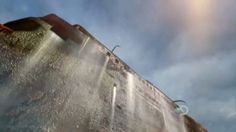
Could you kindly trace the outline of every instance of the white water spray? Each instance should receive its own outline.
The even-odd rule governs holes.
[[[164,118],[165,126],[165,131],[170,132],[186,132],[186,130],[183,116],[178,114],[179,113],[175,113],[177,112],[175,111],[173,106],[170,105],[173,105],[169,103],[163,98],[165,97],[161,97],[160,100],[160,102],[162,106],[162,113]]]
[[[110,131],[114,131],[112,129],[114,125],[112,124],[114,123],[115,109],[116,98],[116,94],[117,90],[116,92],[117,88],[116,84],[114,84],[113,88],[112,101],[112,106],[111,119],[110,127]]]
[[[128,72],[127,74],[128,78],[128,84],[127,89],[128,87],[127,92],[127,108],[129,112],[128,121],[128,130],[131,131],[129,128],[132,128],[132,124],[134,117],[135,101],[135,97],[134,99],[135,94],[134,91],[135,93],[134,80],[134,76],[133,74]]]

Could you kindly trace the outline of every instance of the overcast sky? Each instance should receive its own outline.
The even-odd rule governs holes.
[[[24,17],[33,16],[42,16],[50,13],[54,13],[73,24],[77,23],[83,26],[111,50],[114,45],[118,44],[122,46],[114,52],[141,75],[152,82],[173,99],[182,99],[187,101],[191,115],[202,124],[211,132],[236,132],[236,7],[236,0],[52,0],[48,1],[44,0],[1,0],[0,7],[0,23],[2,23]]]

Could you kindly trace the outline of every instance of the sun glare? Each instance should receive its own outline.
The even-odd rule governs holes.
[[[209,41],[211,36],[208,35],[210,34],[209,27],[209,23],[211,23],[209,14],[211,9],[211,5],[210,0],[189,0],[187,6],[188,4],[188,12],[187,21],[188,29],[188,33],[193,40],[195,44],[195,48],[208,50],[206,49],[209,47],[210,43]]]

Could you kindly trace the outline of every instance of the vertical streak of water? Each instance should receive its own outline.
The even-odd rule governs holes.
[[[126,103],[128,103],[128,107],[131,113],[132,111],[133,113],[134,105],[134,78],[132,74],[130,73],[128,73],[128,93],[127,94],[128,98],[128,102]]]
[[[105,61],[102,66],[101,71],[99,73],[98,79],[96,83],[96,89],[99,88],[102,80],[105,72],[106,70],[107,65],[109,60],[109,59],[106,55]]]
[[[102,121],[101,119],[101,115],[98,114],[100,113],[102,109],[102,105],[101,100],[99,96],[99,92],[101,83],[105,74],[105,73],[107,66],[109,58],[106,55],[105,62],[103,58],[96,58],[99,59],[98,64],[95,65],[99,65],[101,62],[101,61],[103,62],[101,67],[99,69],[97,78],[94,80],[93,81],[95,82],[95,86],[92,88],[94,88],[92,92],[94,94],[90,95],[90,99],[91,103],[89,103],[89,104],[91,108],[90,115],[91,113],[91,119],[89,123],[89,125],[91,128],[95,128],[100,126],[100,122]],[[94,61],[97,62],[97,60]]]
[[[77,58],[71,59],[70,55],[69,57],[68,55],[68,59],[64,59],[63,65],[65,65],[64,71],[66,75],[71,75],[71,76],[76,73],[77,69],[79,70],[80,66],[81,67],[79,63],[82,60],[78,60],[81,59],[80,56],[81,55],[83,54],[83,51],[85,47],[90,39],[90,37],[86,37],[88,38],[84,39],[82,43],[80,48],[76,49],[78,48],[76,48],[70,51],[72,55],[73,54],[76,54],[77,56]]]
[[[38,47],[35,52],[33,52],[27,59],[26,57],[26,61],[25,65],[21,71],[26,72],[26,73],[38,63],[39,63],[40,59],[41,60],[44,56],[46,60],[47,59],[49,58],[48,53],[52,53],[55,49],[55,47],[56,47],[59,40],[58,36],[57,36],[54,34],[49,32],[47,36],[46,34],[47,38],[46,36],[42,42],[41,41]]]
[[[166,104],[166,102],[163,98],[162,96],[160,99],[160,101],[162,108],[161,110],[162,112],[165,125],[164,127],[166,128],[164,130],[167,132],[176,132],[176,127],[175,129],[171,121],[168,112],[169,114],[168,104]]]
[[[90,37],[87,37],[87,39],[85,39],[82,43],[81,47],[79,51],[79,53],[81,53],[87,44],[90,39]]]
[[[115,109],[116,95],[117,86],[114,84],[113,88],[112,101],[112,108],[111,117],[110,130],[112,132],[113,130],[112,129],[114,125],[113,123],[114,123]]]
[[[183,119],[182,115],[179,115],[176,113],[175,112],[168,102],[162,97],[161,96],[160,100],[162,108],[162,112],[164,119],[165,127],[165,131],[170,132],[186,132],[185,124],[184,121],[184,117]]]
[[[128,116],[128,131],[131,131],[129,128],[132,128],[132,122],[134,115],[134,106],[135,108],[134,104],[135,106],[134,102],[135,104],[134,95],[135,94],[134,91],[135,93],[134,88],[134,75],[131,73],[127,73],[128,75],[128,84],[127,89],[128,87],[127,92],[127,104],[128,112],[130,115]]]
[[[182,132],[187,132],[185,125],[184,117],[181,115],[179,116],[181,116],[180,119],[180,123],[181,127],[180,125]]]

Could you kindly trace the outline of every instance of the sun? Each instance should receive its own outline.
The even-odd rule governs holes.
[[[196,15],[200,16],[206,14],[204,13],[208,13],[207,12],[210,7],[209,8],[210,0],[190,0],[189,3],[190,7],[189,5],[191,11]]]

